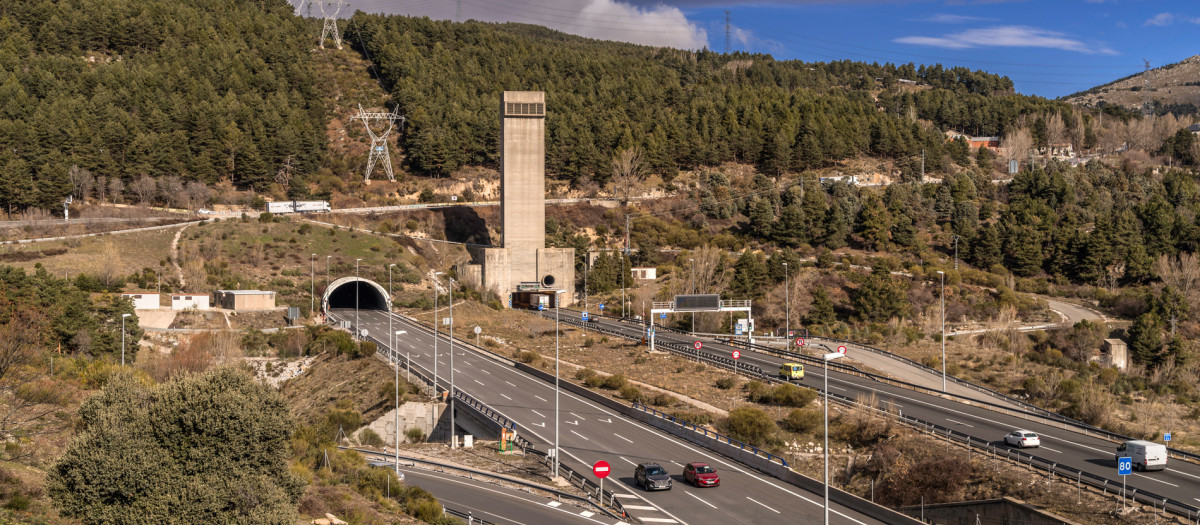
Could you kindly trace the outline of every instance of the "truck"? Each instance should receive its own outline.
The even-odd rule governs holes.
[[[301,213],[331,212],[331,204],[327,201],[277,201],[267,203],[267,211],[274,214]]]
[[[1167,449],[1165,445],[1143,440],[1129,440],[1117,447],[1114,458],[1127,457],[1131,458],[1133,468],[1140,471],[1157,470],[1164,470],[1167,464]]]

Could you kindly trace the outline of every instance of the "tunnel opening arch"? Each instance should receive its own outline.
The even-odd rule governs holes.
[[[351,309],[391,311],[391,298],[385,288],[371,280],[357,277],[344,277],[330,283],[323,295],[321,304],[322,312],[328,314],[331,309]]]

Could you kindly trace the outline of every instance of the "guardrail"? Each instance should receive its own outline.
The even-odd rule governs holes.
[[[495,523],[485,520],[482,518],[474,518],[470,512],[464,513],[455,509],[449,508],[443,505],[443,515],[450,515],[462,519],[466,519],[468,525],[499,525]]]
[[[777,463],[786,468],[791,468],[784,458],[770,453],[755,446],[747,444],[690,422],[684,421],[644,405],[634,402],[632,408],[671,422],[696,432],[715,439],[719,443],[723,442],[732,446],[736,446],[741,450],[749,452],[773,462]]]

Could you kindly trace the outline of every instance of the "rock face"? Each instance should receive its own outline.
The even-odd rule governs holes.
[[[1166,106],[1190,104],[1200,107],[1200,55],[1195,55],[1175,64],[1171,64],[1133,75],[1077,93],[1063,97],[1063,101],[1075,104],[1094,106],[1103,101],[1133,109],[1141,108],[1148,94],[1150,101],[1157,101]],[[1145,91],[1147,79],[1149,83],[1149,94]]]

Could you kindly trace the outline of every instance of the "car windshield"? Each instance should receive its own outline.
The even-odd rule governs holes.
[[[1022,435],[1027,438],[1036,438],[1037,436],[1036,434],[1029,432],[1025,433]]]
[[[665,474],[665,470],[660,467],[655,466],[653,467],[648,467],[646,470],[647,475],[661,475]]]
[[[698,473],[713,473],[714,471],[710,466],[704,465],[703,466],[699,466],[695,467],[695,471]]]

